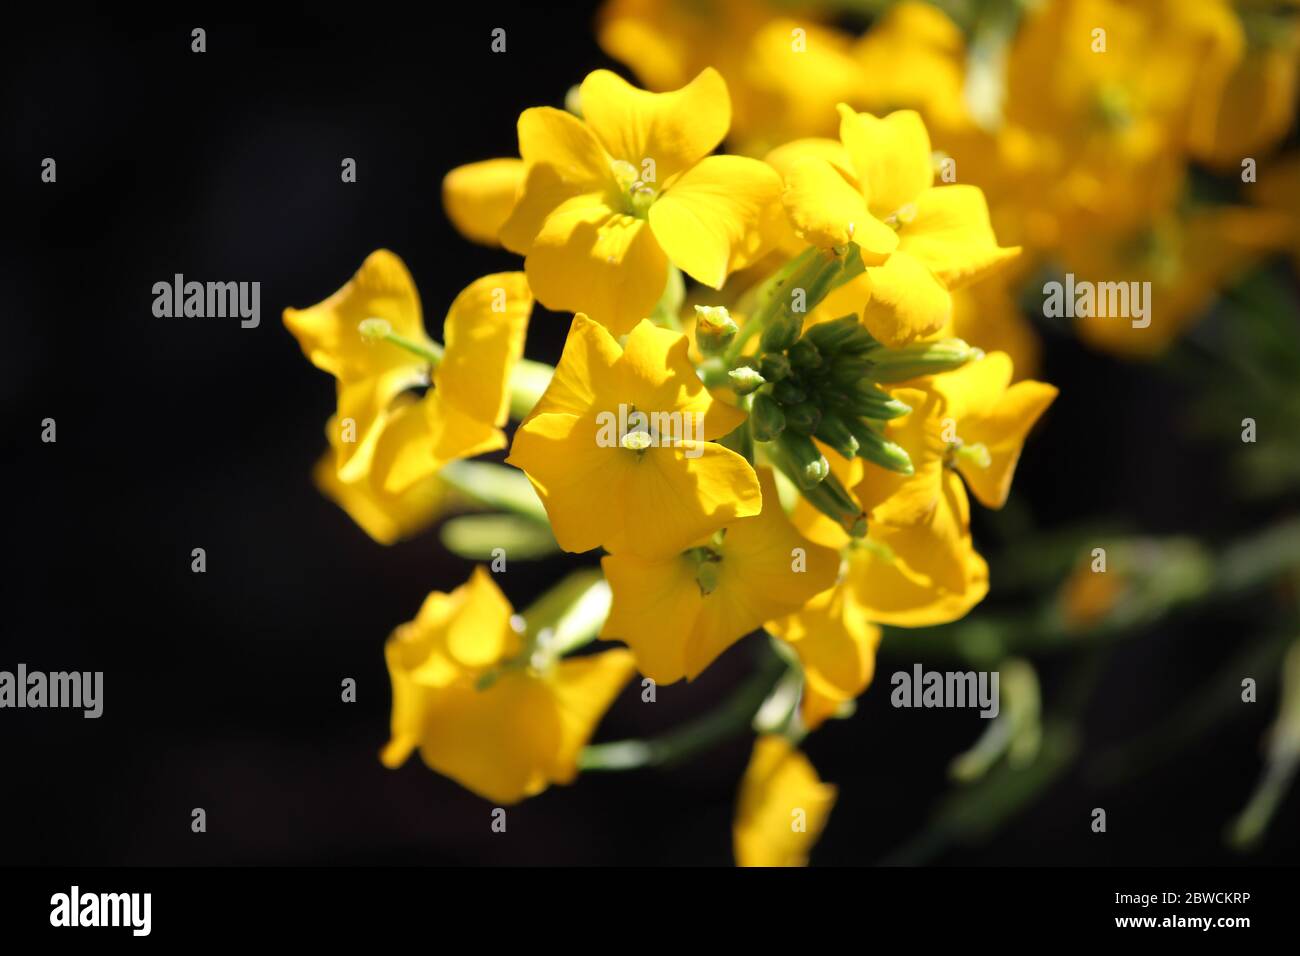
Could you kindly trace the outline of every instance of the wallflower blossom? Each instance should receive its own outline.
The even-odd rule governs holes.
[[[935,333],[952,317],[951,291],[970,283],[1019,253],[997,245],[982,192],[969,184],[935,186],[930,139],[918,113],[900,110],[881,119],[840,104],[840,141],[797,141],[769,154],[768,161],[781,171],[786,186],[782,198],[796,232],[809,243],[826,249],[856,242],[868,267],[865,275],[851,284],[865,299],[864,324],[885,345],[897,346]]]
[[[677,555],[648,559],[618,553],[602,558],[602,565],[613,594],[613,604],[601,637],[625,641],[636,655],[639,671],[662,685],[697,676],[733,643],[770,620],[794,611],[834,582],[839,564],[838,554],[800,536],[783,511],[770,469],[760,470],[764,505],[761,514],[729,523],[716,538]]]
[[[419,298],[407,268],[395,254],[382,249],[370,255],[352,280],[332,296],[309,309],[285,309],[284,321],[314,365],[336,376],[338,396],[336,422],[343,438],[335,444],[339,481],[349,485],[365,477],[386,494],[399,495],[449,462],[504,447],[510,371],[520,357],[533,299],[522,273],[503,273],[482,277],[464,289],[453,302],[444,321],[445,350],[430,339],[424,329]],[[432,385],[419,402],[397,401],[408,389]]]
[[[756,740],[750,762],[742,779],[733,828],[733,842],[736,861],[738,866],[806,866],[810,852],[824,829],[837,796],[836,787],[822,782],[808,759],[782,736],[764,735]]]
[[[391,739],[380,757],[390,769],[402,765],[417,748],[426,764],[484,798],[500,804],[510,804],[541,792],[552,783],[570,783],[577,774],[577,756],[615,696],[634,673],[632,655],[621,648],[583,657],[554,661],[530,647],[511,625],[513,609],[485,569],[479,566],[468,581],[449,594],[435,591],[428,596],[415,619],[397,628],[384,648],[393,691]]]
[[[716,70],[706,69],[679,91],[656,94],[639,90],[609,71],[594,71],[582,82],[579,95],[583,119],[547,106],[525,110],[518,123],[520,153],[527,173],[513,210],[498,234],[505,248],[525,256],[525,272],[540,302],[554,310],[586,313],[620,336],[650,313],[666,287],[670,262],[704,285],[720,289],[728,274],[762,256],[779,210],[779,179],[768,166],[746,157],[709,155],[722,140],[730,123],[730,104],[725,84]]]
[[[599,548],[647,557],[674,555],[737,518],[759,514],[762,504],[759,481],[746,459],[714,441],[745,421],[744,413],[715,399],[701,383],[689,359],[687,337],[641,322],[631,331],[622,349],[606,328],[580,314],[575,317],[552,382],[516,433],[508,461],[522,469],[536,488],[562,548],[576,552]],[[611,416],[620,421],[619,409],[640,413],[649,420],[662,415],[692,435],[651,444],[644,428],[634,428],[608,442],[601,441],[603,422]]]

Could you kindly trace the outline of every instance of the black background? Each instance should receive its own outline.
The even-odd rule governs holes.
[[[87,721],[74,711],[0,711],[0,862],[21,864],[360,863],[729,863],[732,804],[750,744],[742,739],[676,771],[585,777],[511,809],[507,835],[490,832],[490,805],[413,761],[391,773],[376,758],[387,737],[389,694],[381,647],[391,627],[413,615],[427,591],[460,584],[471,565],[442,552],[433,533],[388,549],[376,545],[310,485],[334,391],[278,321],[282,307],[310,305],[337,289],[374,248],[393,248],[412,268],[434,334],[454,293],[482,273],[520,267],[518,258],[460,240],[439,208],[440,178],[458,163],[515,153],[514,119],[526,105],[557,104],[590,68],[612,65],[594,45],[590,6],[549,10],[496,4],[432,6],[428,20],[383,7],[310,5],[183,19],[85,13],[54,5],[4,34],[3,271],[0,359],[3,464],[0,668],[104,670],[105,716]],[[986,845],[943,852],[944,863],[1234,863],[1220,832],[1254,787],[1271,701],[1204,737],[1190,752],[1103,792],[1087,776],[1088,758],[1188,698],[1256,625],[1247,608],[1172,624],[1118,648],[1087,713],[1084,761],[1070,776]],[[1049,334],[1044,375],[1064,391],[1023,456],[1015,495],[1043,528],[1117,516],[1148,532],[1195,530],[1216,539],[1276,517],[1232,511],[1215,449],[1184,439],[1185,394],[1146,366],[1123,365]],[[840,797],[814,863],[874,863],[919,831],[945,787],[945,763],[984,729],[973,713],[892,710],[883,680],[864,697],[856,717],[821,729],[805,748]],[[702,712],[750,669],[745,643],[693,684],[663,688],[651,707],[630,686],[601,726],[598,740],[650,733]],[[196,280],[261,281],[261,327],[243,330],[237,319],[154,318],[151,287],[178,272]],[[513,565],[499,582],[520,608],[583,557]],[[1293,794],[1253,862],[1293,862],[1300,836]],[[566,323],[538,310],[527,353],[554,361]],[[1049,697],[1070,665],[1066,658],[1043,667]],[[1110,831],[1101,837],[1088,829],[1092,807],[1108,808]],[[490,30],[507,28],[508,54],[490,53]],[[207,53],[190,53],[191,27],[207,29]],[[358,680],[358,703],[340,702],[342,678]],[[58,183],[40,182],[41,159],[57,159]],[[358,182],[340,183],[342,158],[357,159]],[[207,573],[190,573],[193,547],[207,549]],[[57,444],[39,441],[43,418],[57,419]],[[190,832],[193,807],[207,810],[208,833]]]

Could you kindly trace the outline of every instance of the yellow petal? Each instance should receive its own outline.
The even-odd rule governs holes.
[[[934,334],[951,320],[952,299],[946,288],[922,262],[900,248],[882,265],[868,267],[871,297],[864,310],[863,322],[874,337],[888,346],[897,347]]]
[[[445,637],[447,650],[451,658],[460,666],[467,669],[482,669],[498,663],[519,643],[509,624],[514,610],[491,575],[482,565],[475,567],[468,582],[460,590],[461,604],[455,617],[448,625]]]
[[[711,441],[730,433],[745,420],[745,412],[715,399],[699,379],[689,355],[689,340],[686,335],[657,327],[651,321],[643,320],[629,333],[618,370],[621,380],[616,399],[650,415],[659,412],[673,412],[698,417],[682,422],[683,428],[691,427],[690,437],[702,441]],[[610,395],[610,405],[605,410],[616,413],[615,396]]]
[[[1041,415],[1057,396],[1058,390],[1050,384],[1034,381],[1022,381],[1011,386],[1000,399],[996,407],[986,418],[961,424],[960,429],[963,442],[982,443],[990,451],[989,467],[983,468],[959,458],[958,468],[978,500],[986,507],[998,509],[1005,504],[1025,437]]]
[[[583,312],[618,335],[626,334],[637,322],[649,315],[667,283],[667,261],[645,220],[612,211],[604,204],[590,205],[585,197],[561,207],[548,217],[527,253],[525,267],[530,287],[544,306],[555,311]]]
[[[872,681],[876,652],[881,639],[880,628],[870,623],[862,609],[856,605],[851,588],[839,586],[825,590],[795,614],[767,624],[769,632],[790,644],[798,655],[806,683],[802,711],[805,726],[813,730],[843,703],[860,695]]]
[[[547,682],[520,671],[506,671],[485,690],[459,685],[428,693],[419,747],[422,758],[431,769],[451,778],[473,792],[497,804],[508,805],[543,791],[549,782],[547,771],[552,767],[563,738],[561,720]]]
[[[631,468],[625,469],[622,493],[623,519],[619,527],[611,529],[602,545],[614,553],[626,552],[646,557],[674,555],[736,519],[759,514],[763,500],[755,471],[743,457],[716,443],[691,441],[672,448],[649,448]],[[637,455],[622,449],[611,449],[619,455]]]
[[[635,652],[640,670],[661,684],[684,678],[693,679],[734,643],[769,621],[793,612],[835,581],[840,559],[836,551],[816,545],[799,535],[782,509],[771,470],[766,467],[759,472],[764,507],[762,514],[730,523],[720,545],[716,545],[716,585],[706,596],[698,585],[696,560],[676,553],[658,559],[616,552],[601,561],[613,594],[613,605],[601,637],[625,641]]]
[[[927,189],[916,199],[916,218],[901,229],[901,249],[919,260],[951,291],[977,280],[1019,254],[1019,248],[999,248],[990,222],[988,208],[983,193],[978,187],[959,184]]]
[[[448,311],[444,325],[445,356],[434,373],[434,383],[444,402],[453,405],[465,414],[486,424],[504,425],[508,415],[510,373],[521,357],[533,299],[524,274],[519,271],[485,276],[472,283],[459,294]]]
[[[988,588],[988,567],[968,543],[961,547],[963,572],[955,589],[948,589],[927,574],[911,570],[898,556],[888,556],[888,546],[873,542],[869,546],[851,550],[846,587],[851,589],[854,601],[870,619],[886,625],[905,627],[935,626],[959,619],[986,596]]]
[[[783,737],[768,735],[758,738],[741,784],[733,830],[734,852],[738,866],[804,866],[826,823],[836,798],[836,788],[821,782],[810,762]]]
[[[578,192],[604,189],[612,183],[610,157],[589,125],[566,111],[549,107],[538,107],[525,110],[520,116],[517,126],[520,155],[527,166],[547,165],[558,175],[559,181]]]
[[[533,414],[517,429],[507,462],[523,469],[542,501],[559,545],[568,552],[583,552],[602,546],[607,540],[621,535],[627,502],[622,490],[630,473],[638,464],[635,453],[622,448],[601,447],[597,440],[599,429],[594,412],[582,417],[562,412],[546,412]]]
[[[526,167],[521,159],[499,158],[462,165],[450,171],[443,179],[442,194],[444,209],[455,228],[468,239],[487,245],[499,245],[499,233],[514,207],[517,195],[523,185]]]
[[[560,739],[547,770],[550,781],[566,785],[577,776],[577,762],[580,752],[590,739],[596,727],[619,692],[636,672],[633,655],[623,649],[613,649],[599,653],[560,661],[548,676],[560,724]]]
[[[337,386],[337,412],[334,420],[342,438],[335,446],[339,479],[349,484],[370,474],[374,456],[384,433],[393,419],[409,414],[415,403],[414,397],[402,397],[405,390],[424,381],[426,373],[422,368],[397,367],[377,376],[348,383],[339,382]]]
[[[660,246],[674,264],[703,284],[719,290],[730,273],[757,260],[771,248],[768,238],[774,231],[774,217],[780,214],[780,179],[772,168],[759,161],[740,156],[709,156],[687,169],[650,207],[648,221]]]
[[[840,137],[853,163],[853,169],[873,215],[882,220],[915,200],[934,182],[930,138],[919,114],[911,110],[896,111],[881,119],[866,113],[857,113],[842,103],[839,107],[840,119]]]
[[[808,138],[789,142],[770,151],[763,159],[785,179],[794,167],[804,159],[815,158],[823,160],[831,165],[847,182],[854,183],[855,179],[851,158],[841,142],[827,138]]]
[[[704,599],[696,580],[694,563],[680,554],[651,560],[628,554],[611,554],[602,558],[601,564],[613,596],[610,614],[601,631],[602,639],[623,641],[632,649],[639,671],[659,684],[668,685],[687,676],[687,649]]]
[[[388,414],[375,444],[370,467],[372,480],[388,494],[402,494],[416,484],[432,476],[449,462],[497,450],[505,446],[505,434],[492,424],[470,416],[444,400],[437,390],[428,392],[421,400],[398,405]]]
[[[782,508],[771,469],[759,469],[764,505],[761,515],[729,524],[721,548],[721,556],[716,589],[704,600],[687,655],[687,674],[692,680],[737,640],[762,625],[795,611],[834,583],[840,564],[838,552],[801,537]]]
[[[618,401],[618,377],[614,370],[623,352],[614,338],[604,326],[579,313],[571,323],[560,360],[551,381],[529,417],[552,412],[563,412],[579,416],[591,411],[599,403],[603,408]]]
[[[400,368],[421,368],[424,362],[408,351],[384,342],[368,343],[361,338],[358,325],[367,318],[380,318],[390,323],[394,332],[424,345],[431,344],[423,328],[419,298],[413,280],[401,259],[391,252],[381,249],[369,255],[352,279],[337,292],[321,303],[302,310],[287,308],[282,319],[313,364],[344,382],[354,382]]]
[[[580,99],[584,120],[613,158],[629,162],[640,171],[646,159],[654,160],[655,182],[663,186],[672,177],[712,152],[725,136],[730,123],[730,101],[725,83],[717,70],[706,68],[681,90],[665,93],[651,93],[638,89],[608,70],[597,70],[587,76],[580,87]]]
[[[367,478],[347,483],[338,478],[336,450],[325,452],[313,470],[313,480],[320,491],[338,506],[377,543],[389,545],[418,533],[431,525],[443,513],[449,498],[449,488],[435,476],[414,484],[401,495],[388,495]],[[331,418],[326,431],[333,443],[339,434],[336,418]]]
[[[898,236],[893,230],[879,221],[869,212],[863,195],[824,159],[806,158],[795,163],[786,175],[782,201],[796,232],[808,242],[821,248],[844,245],[851,241],[857,242],[862,250],[864,261],[873,264],[883,262],[898,245]]]

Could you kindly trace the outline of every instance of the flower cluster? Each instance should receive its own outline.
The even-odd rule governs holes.
[[[822,151],[835,168],[864,177],[842,116],[837,131],[832,107],[839,101],[877,115],[902,108],[918,111],[946,162],[945,181],[978,184],[988,198],[997,234],[1026,250],[1014,265],[957,300],[951,331],[988,350],[1005,349],[1025,375],[1033,372],[1037,344],[1013,307],[1016,289],[1049,270],[1090,282],[1151,282],[1150,323],[1137,326],[1098,314],[1077,316],[1077,334],[1095,347],[1134,357],[1159,354],[1211,305],[1216,294],[1271,251],[1290,249],[1300,262],[1300,221],[1294,204],[1300,158],[1274,155],[1293,123],[1300,77],[1300,6],[1292,0],[995,0],[984,5],[894,2],[858,37],[829,20],[835,5],[747,0],[695,5],[663,0],[608,0],[599,17],[598,37],[604,49],[654,89],[669,89],[706,63],[718,65],[738,106],[730,141],[734,150],[786,165],[785,141],[814,136],[798,153]],[[830,242],[844,223],[809,222]],[[808,169],[800,179],[825,178],[825,170]],[[838,134],[851,162],[830,141]],[[919,284],[908,305],[921,308]],[[868,191],[869,209],[885,199]],[[865,279],[855,303],[867,302]],[[888,299],[877,281],[874,301]],[[919,314],[903,330],[928,320]],[[1207,189],[1207,172],[1221,179]]]
[[[952,335],[956,296],[1014,262],[1020,250],[999,244],[980,188],[941,182],[926,123],[913,109],[875,115],[844,104],[826,106],[839,139],[793,138],[761,158],[715,153],[732,128],[733,102],[721,72],[707,66],[670,92],[644,92],[605,70],[588,75],[564,109],[529,108],[518,119],[519,155],[456,168],[444,179],[445,208],[466,237],[522,255],[524,270],[476,279],[449,307],[441,344],[426,333],[412,277],[393,253],[375,252],[342,290],[308,310],[286,310],[284,321],[313,363],[337,378],[338,404],[317,481],[375,539],[386,544],[428,525],[458,496],[544,526],[564,552],[602,551],[602,581],[565,584],[518,616],[482,565],[456,590],[431,594],[415,618],[392,633],[386,653],[393,689],[392,735],[382,761],[396,767],[417,749],[429,766],[498,804],[518,801],[589,768],[618,766],[655,747],[587,746],[604,712],[636,671],[654,688],[695,678],[742,638],[765,629],[780,669],[737,808],[735,848],[741,864],[802,863],[835,801],[796,744],[829,718],[846,716],[871,681],[881,624],[915,628],[959,619],[987,594],[989,570],[972,542],[969,494],[989,509],[1005,504],[1024,440],[1057,393],[1051,385],[1019,377],[1006,351],[983,351]],[[520,359],[534,296],[546,309],[573,316],[555,369]],[[505,423],[519,417],[504,465],[461,461],[506,447]],[[595,637],[626,646],[574,655]],[[699,285],[687,300],[682,275]]]

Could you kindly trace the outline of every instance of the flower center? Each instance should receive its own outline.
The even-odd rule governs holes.
[[[886,225],[897,231],[915,221],[917,213],[916,205],[913,203],[906,203],[897,210],[886,217],[884,221]]]
[[[988,469],[991,465],[991,455],[986,445],[982,443],[965,443],[959,437],[947,445],[944,461],[946,468],[956,468],[959,463],[966,463],[981,469]]]
[[[647,218],[650,207],[659,195],[652,182],[646,180],[632,163],[622,160],[613,160],[611,164],[611,171],[621,193],[623,211],[628,215],[641,219]]]

